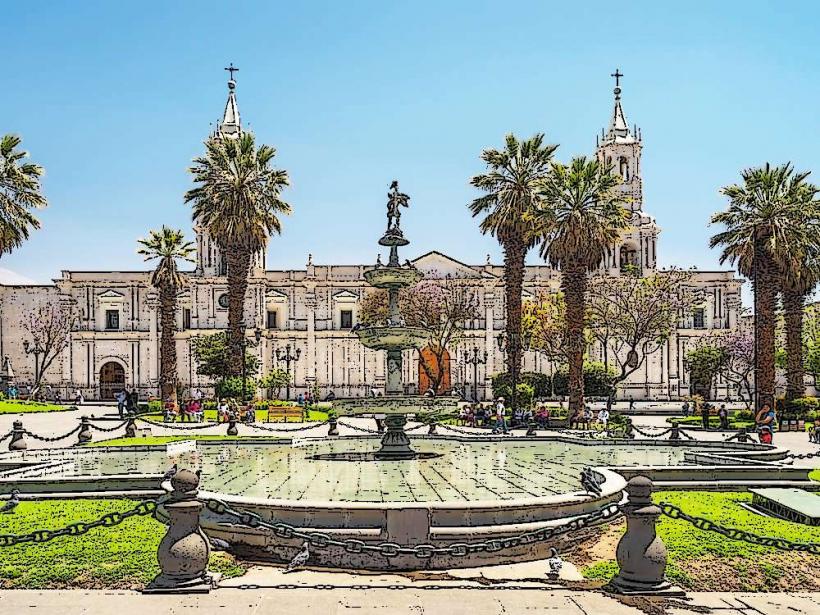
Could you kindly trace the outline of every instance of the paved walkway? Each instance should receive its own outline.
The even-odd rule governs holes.
[[[0,591],[0,613],[53,613],[63,615],[127,615],[196,613],[200,615],[281,613],[290,615],[397,614],[496,615],[518,613],[547,613],[551,615],[612,615],[633,614],[656,615],[689,615],[707,613],[722,615],[812,615],[820,612],[820,594],[753,594],[697,593],[682,599],[616,599],[602,593],[532,588],[506,588],[434,589],[421,587],[391,588],[374,585],[326,589],[315,587],[287,588],[220,589],[207,595],[157,595],[145,596],[132,592],[96,591]]]

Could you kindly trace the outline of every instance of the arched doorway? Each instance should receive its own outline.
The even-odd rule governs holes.
[[[436,354],[429,346],[421,350],[421,355],[418,366],[419,384],[419,393],[423,394],[433,386],[433,381],[440,378],[439,384],[436,391],[437,395],[451,391],[450,356],[449,352],[445,348],[442,354],[440,363]]]
[[[125,388],[125,372],[123,367],[118,363],[110,360],[101,367],[99,376],[100,390],[100,400],[113,400],[117,392]]]

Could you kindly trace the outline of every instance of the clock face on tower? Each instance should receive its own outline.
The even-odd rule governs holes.
[[[229,305],[229,299],[227,294],[225,293],[224,293],[220,295],[219,296],[217,300],[220,307],[227,309]]]

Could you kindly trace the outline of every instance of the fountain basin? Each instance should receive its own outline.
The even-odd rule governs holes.
[[[372,286],[379,288],[403,288],[411,286],[417,283],[424,277],[423,273],[415,269],[407,267],[391,267],[387,266],[369,270],[363,273],[365,280]]]
[[[401,350],[415,348],[422,348],[428,344],[429,332],[419,327],[395,326],[377,326],[360,329],[356,332],[361,343],[367,347],[378,350]]]

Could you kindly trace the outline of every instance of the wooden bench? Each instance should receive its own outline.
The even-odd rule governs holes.
[[[301,422],[303,418],[303,409],[298,406],[276,406],[268,408],[267,422],[288,422],[288,418],[294,418],[298,421]],[[278,421],[273,419],[281,419]]]

